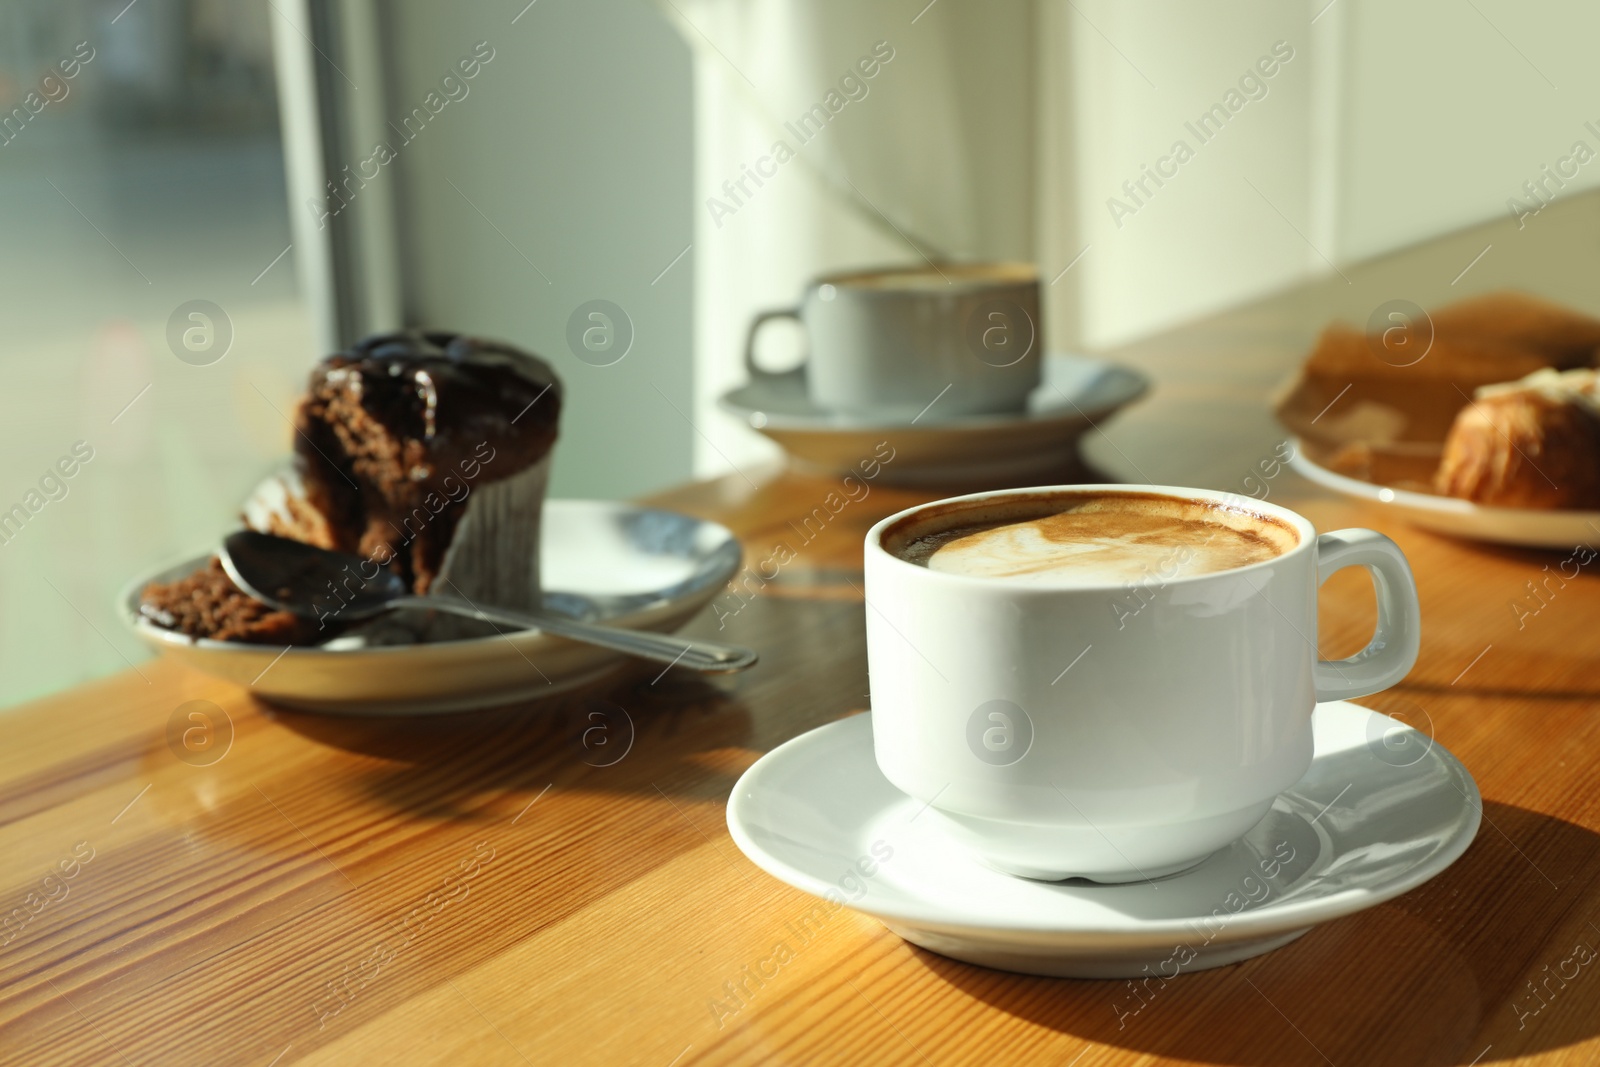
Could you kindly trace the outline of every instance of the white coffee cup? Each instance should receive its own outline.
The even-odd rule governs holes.
[[[1016,263],[973,263],[839,273],[816,278],[807,288],[798,307],[761,313],[751,322],[746,349],[746,364],[752,379],[772,375],[756,363],[755,346],[761,327],[774,319],[791,318],[802,322],[808,339],[805,373],[810,400],[826,409],[864,417],[911,419],[928,410],[932,422],[947,416],[1025,411],[1029,394],[1041,382],[1042,352],[1037,271],[1032,265]]]
[[[1048,880],[1077,876],[1107,883],[1155,878],[1184,869],[1247,832],[1311,766],[1313,704],[1371,694],[1399,683],[1416,661],[1421,623],[1415,583],[1400,548],[1380,533],[1356,528],[1318,535],[1309,521],[1286,508],[1232,494],[1165,486],[1084,485],[980,493],[908,509],[875,524],[865,542],[865,593],[872,715],[877,764],[892,784],[927,805],[926,814],[990,865],[1007,873]],[[1132,583],[1088,584],[1048,579],[1026,582],[930,569],[886,550],[910,529],[981,519],[985,508],[1026,503],[1033,494],[1154,494],[1236,508],[1287,527],[1281,555],[1235,569]],[[1353,565],[1370,569],[1377,594],[1377,626],[1369,646],[1346,660],[1317,659],[1317,587],[1334,571]]]

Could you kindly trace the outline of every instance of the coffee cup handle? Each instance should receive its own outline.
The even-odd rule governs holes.
[[[755,346],[758,334],[763,325],[775,319],[789,318],[801,323],[799,308],[788,308],[764,311],[757,314],[750,324],[745,349],[745,364],[751,379],[779,377],[788,372],[773,372],[760,367],[755,360]]]
[[[1315,695],[1318,701],[1345,699],[1377,693],[1400,682],[1414,666],[1420,648],[1420,608],[1415,580],[1404,554],[1391,539],[1373,530],[1353,528],[1322,534],[1316,542],[1318,587],[1336,571],[1349,566],[1365,566],[1373,578],[1377,604],[1377,621],[1373,637],[1366,647],[1349,658],[1334,661],[1318,660],[1314,670]]]

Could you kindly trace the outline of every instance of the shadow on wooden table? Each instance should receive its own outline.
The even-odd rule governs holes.
[[[685,672],[662,673],[657,665],[643,665],[614,674],[599,683],[540,702],[452,714],[399,717],[341,717],[274,709],[270,712],[281,725],[315,742],[372,760],[346,771],[375,802],[415,815],[452,819],[499,818],[483,812],[484,799],[512,791],[533,796],[549,784],[582,789],[656,794],[657,787],[677,795],[726,797],[734,778],[690,761],[705,749],[742,746],[750,732],[750,717],[742,702],[710,680]],[[638,749],[650,752],[648,761],[638,759]]]
[[[1019,976],[973,967],[913,947],[917,960],[948,983],[1014,1016],[1098,1044],[1194,1062],[1281,1067],[1340,1065],[1430,1067],[1494,1062],[1574,1044],[1600,1034],[1600,930],[1600,896],[1593,886],[1600,873],[1600,836],[1575,824],[1490,801],[1477,840],[1459,862],[1432,882],[1383,906],[1314,929],[1296,942],[1266,956],[1165,982],[1082,981]]]
[[[959,479],[948,479],[920,484],[891,483],[899,488],[922,492],[929,499],[980,492],[1045,485],[1101,484],[1119,482],[1118,478],[1091,463],[1078,452],[1062,455],[1057,463],[1009,475]]]

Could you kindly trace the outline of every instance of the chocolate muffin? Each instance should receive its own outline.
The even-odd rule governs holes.
[[[540,608],[539,545],[541,511],[562,402],[562,387],[548,363],[506,344],[458,334],[413,329],[370,337],[318,364],[295,415],[294,468],[264,484],[245,505],[244,520],[252,528],[365,557],[401,576],[414,592],[442,594],[513,608]],[[243,639],[237,626],[217,626],[233,616],[219,610],[173,612],[164,607],[170,599],[194,594],[152,586],[143,597],[153,620],[164,610],[173,628],[197,636]],[[458,620],[424,619],[416,637],[460,636],[467,632]],[[308,643],[329,637],[325,630],[297,636]],[[233,603],[213,581],[218,603]],[[221,581],[246,600],[212,561]]]
[[[304,502],[326,527],[315,543],[368,557],[400,574],[417,594],[429,593],[442,578],[454,583],[464,595],[508,606],[537,607],[538,522],[547,476],[547,458],[555,441],[562,397],[554,371],[540,359],[504,344],[457,334],[412,330],[371,337],[319,364],[296,415],[295,464],[304,486]]]

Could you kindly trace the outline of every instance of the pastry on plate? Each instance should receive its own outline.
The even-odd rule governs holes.
[[[1431,312],[1431,317],[1437,335],[1495,341],[1536,353],[1552,367],[1560,369],[1597,365],[1596,354],[1600,347],[1600,320],[1528,294],[1516,292],[1496,292],[1473,297]]]
[[[1442,442],[1458,414],[1479,386],[1510,381],[1547,367],[1560,369],[1593,366],[1600,343],[1600,320],[1517,292],[1479,296],[1419,316],[1396,312],[1391,324],[1373,332],[1337,322],[1323,330],[1301,370],[1276,401],[1279,419],[1301,437],[1335,447],[1361,441],[1372,448]]]
[[[398,575],[418,594],[437,593],[510,608],[537,609],[543,604],[539,575],[540,518],[562,401],[562,387],[548,363],[506,344],[458,334],[409,330],[368,338],[317,365],[295,416],[294,469],[267,481],[244,506],[246,524],[255,529],[362,556]],[[171,611],[202,586],[224,604],[237,606],[228,593],[243,597],[214,560],[202,574],[145,590],[146,616],[192,636],[240,640],[268,625],[264,616],[241,630],[231,609]],[[310,634],[288,628],[270,631],[284,643],[315,643],[332,635],[313,626]],[[417,636],[457,636],[466,631],[452,619],[430,619]]]
[[[1587,368],[1562,372],[1548,369],[1531,374],[1518,381],[1481,387],[1456,417],[1448,435],[1434,483],[1437,492],[1495,507],[1583,509],[1600,509],[1600,374]]]

